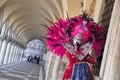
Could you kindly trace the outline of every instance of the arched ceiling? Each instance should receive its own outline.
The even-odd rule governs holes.
[[[42,38],[46,36],[46,29],[48,29],[41,24],[43,24],[47,26],[49,26],[51,25],[46,18],[52,21],[52,22],[56,21],[55,14],[59,19],[59,17],[64,18],[66,18],[66,11],[71,16],[80,14],[79,13],[79,9],[80,3],[81,0],[50,0],[0,0],[0,12],[3,11],[3,23],[4,23],[9,20],[9,29],[10,29],[15,33],[18,38],[22,38],[19,40],[25,40],[26,43],[32,39],[36,39],[35,38],[42,40],[44,42],[45,42],[45,38]],[[78,7],[76,12],[74,9],[75,12],[74,13],[73,11],[71,15],[69,12],[71,12],[71,10],[70,8],[73,7]],[[73,3],[74,1],[74,4],[78,4],[76,5],[72,5]],[[10,34],[10,31],[9,32]]]

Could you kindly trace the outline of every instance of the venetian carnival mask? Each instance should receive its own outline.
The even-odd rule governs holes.
[[[104,37],[102,33],[103,31],[103,27],[84,17],[80,16],[74,16],[76,17],[69,19],[71,20],[67,19],[59,19],[58,22],[55,22],[54,25],[49,27],[47,31],[47,36],[48,36],[46,40],[46,44],[47,44],[49,49],[54,52],[54,53],[62,58],[63,56],[66,52],[67,51],[71,53],[71,54],[74,53],[75,49],[75,45],[77,44],[79,45],[78,50],[79,53],[79,47],[82,51],[83,50],[82,52],[86,54],[87,53],[88,53],[90,49],[94,49],[94,50],[97,56],[98,54],[99,56],[100,51],[102,47],[101,48],[101,44],[104,44]],[[90,47],[88,45],[89,43]],[[87,52],[86,50],[87,48]],[[81,54],[81,50],[80,52]]]

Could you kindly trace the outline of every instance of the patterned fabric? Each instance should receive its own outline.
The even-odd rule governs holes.
[[[96,59],[88,54],[89,55],[85,55],[87,56],[82,60],[80,61],[77,57],[76,59],[75,55],[71,54],[68,52],[67,51],[66,55],[69,61],[69,62],[64,73],[62,80],[69,80],[70,79],[72,75],[72,71],[74,68],[74,64],[81,63],[81,62],[85,62],[87,64],[87,62],[93,64],[96,62]],[[86,66],[88,66],[89,72],[89,74],[91,78],[90,80],[92,79],[92,74],[90,72],[89,65]]]
[[[76,65],[75,63],[73,70],[71,80],[91,80],[90,72],[89,65],[88,67],[87,63],[81,63],[79,64],[78,62]]]

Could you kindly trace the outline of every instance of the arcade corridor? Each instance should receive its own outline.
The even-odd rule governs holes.
[[[72,49],[73,52],[75,48],[73,44],[73,40],[75,36],[76,35],[72,36],[72,39],[64,41],[66,40],[61,40],[61,44],[57,44],[58,43],[57,37],[59,37],[55,33],[55,32],[59,34],[59,35],[63,37],[58,38],[59,39],[66,38],[66,36],[56,30],[60,30],[62,31],[66,34],[70,32],[72,32],[72,27],[70,25],[75,25],[70,23],[69,25],[67,24],[70,22],[79,22],[73,18],[77,16],[81,17],[85,11],[88,14],[89,18],[87,18],[85,14],[82,18],[86,17],[89,23],[89,19],[98,26],[99,22],[104,31],[100,34],[104,33],[106,38],[105,44],[101,46],[105,48],[99,51],[101,51],[100,57],[102,58],[99,61],[92,65],[90,65],[91,72],[95,80],[120,80],[120,69],[119,71],[120,65],[120,0],[0,0],[0,80],[62,80],[66,67],[69,63],[69,59],[65,56],[63,56],[62,60],[60,57],[55,55],[55,48],[58,48],[58,50],[57,51],[62,53],[63,54],[67,52],[62,52],[62,51],[65,47],[61,50],[57,47],[60,46],[67,46],[66,50],[71,46],[66,44],[62,43],[68,41],[72,44]],[[50,51],[49,47],[47,45],[47,39],[54,42],[52,38],[53,36],[47,34],[55,34],[55,38],[54,36],[57,45],[54,45],[50,43],[50,45],[54,46],[53,48],[52,46],[53,51]],[[38,64],[27,61],[27,59],[29,55],[33,57],[33,56],[38,58]],[[83,20],[83,24],[81,21],[82,27],[86,26],[87,22]],[[98,58],[98,56],[91,54],[89,55],[91,55]],[[63,20],[67,21],[65,23],[60,21]],[[37,44],[42,42],[42,46]],[[90,51],[86,53],[88,54],[93,52],[91,51]],[[93,31],[93,34],[97,34],[94,31]],[[39,48],[43,52],[38,52],[40,51]],[[91,38],[87,39],[91,41]],[[92,24],[91,29],[93,26]],[[62,26],[59,28],[57,27]],[[96,29],[95,31],[98,32]],[[36,52],[32,51],[35,50]],[[94,21],[91,20],[93,19]],[[64,24],[66,25],[61,25]],[[55,28],[50,28],[53,27]]]

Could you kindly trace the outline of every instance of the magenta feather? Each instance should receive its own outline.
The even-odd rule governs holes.
[[[88,42],[90,39],[91,37],[92,41],[92,47],[96,53],[96,55],[99,55],[100,53],[101,48],[102,50],[102,45],[103,45],[105,41],[103,32],[104,31],[102,26],[99,25],[92,21],[87,22],[84,27],[84,25],[83,25],[85,20],[86,20],[85,18],[77,16],[74,17],[69,19],[62,19],[60,18],[56,23],[55,21],[54,25],[50,26],[48,30],[47,29],[47,34],[46,43],[49,49],[55,53],[56,55],[61,57],[62,58],[67,50],[63,45],[63,44],[67,43],[71,43],[69,44],[73,45],[73,43],[69,41],[72,40],[73,40],[74,36],[78,33],[81,33],[83,35],[82,38],[84,43]],[[70,35],[69,35],[65,32],[70,28],[71,28]],[[50,31],[51,29],[54,33],[54,34]]]

